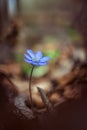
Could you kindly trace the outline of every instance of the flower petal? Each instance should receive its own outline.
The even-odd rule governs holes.
[[[24,61],[30,64],[32,64],[32,61],[29,60],[25,58]]]
[[[28,55],[32,58],[35,58],[35,54],[32,50],[28,49],[30,50],[27,50]]]
[[[39,62],[39,66],[45,66],[47,63],[48,62]]]
[[[33,62],[32,60],[32,65],[39,66],[40,66],[38,62]]]
[[[36,57],[36,59],[40,60],[43,56],[42,52],[41,51],[37,51],[35,55]]]
[[[24,58],[27,58],[28,60],[32,60],[32,59],[28,54],[24,54]]]
[[[42,58],[41,57],[40,62],[44,62],[42,63],[47,62],[50,60],[50,59],[51,58],[47,56]]]

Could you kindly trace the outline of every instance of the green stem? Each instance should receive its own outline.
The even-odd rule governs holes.
[[[31,109],[33,110],[33,105],[32,94],[31,85],[32,79],[33,69],[34,71],[34,66],[32,66],[32,67],[29,80],[29,88],[30,100]]]

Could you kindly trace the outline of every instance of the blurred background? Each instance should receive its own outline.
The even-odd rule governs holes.
[[[34,81],[33,86],[37,84],[45,89],[46,93],[47,92],[51,89],[56,86],[57,87],[60,85],[64,85],[71,81],[72,80],[74,76],[73,71],[78,66],[86,61],[87,59],[86,54],[87,56],[87,16],[86,18],[87,12],[87,1],[85,0],[0,0],[0,71],[4,71],[12,80],[19,90],[23,92],[27,90],[28,84],[27,80],[30,73],[31,67],[31,66],[26,63],[24,63],[24,54],[26,50],[27,49],[31,49],[34,51],[38,51],[38,50],[42,51],[45,55],[47,55],[51,57],[51,59],[48,65],[44,67],[40,67],[36,68],[33,74]],[[53,101],[58,100],[58,95],[57,95],[53,97],[52,98]],[[34,98],[36,98],[35,96],[34,94]]]

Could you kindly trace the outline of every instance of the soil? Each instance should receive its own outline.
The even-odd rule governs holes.
[[[85,64],[80,65],[78,74],[77,75],[72,82],[68,83],[68,86],[73,89],[78,92],[77,96],[75,95],[74,94],[73,98],[67,98],[64,94],[63,97],[65,99],[64,102],[60,103],[56,103],[55,107],[50,111],[48,112],[44,112],[40,113],[35,117],[33,118],[31,117],[32,113],[30,109],[28,114],[26,107],[25,109],[27,113],[28,117],[24,114],[23,113],[24,109],[21,108],[21,109],[16,106],[15,104],[15,100],[19,97],[20,94],[16,88],[9,79],[7,75],[3,72],[0,72],[0,130],[32,130],[36,129],[41,130],[46,130],[44,129],[51,130],[87,130],[87,63],[83,63]],[[18,105],[21,106],[21,105],[22,104]],[[24,104],[24,99],[23,102]]]

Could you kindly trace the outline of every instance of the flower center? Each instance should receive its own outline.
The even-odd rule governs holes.
[[[33,59],[35,63],[36,62],[39,60],[36,58]]]

